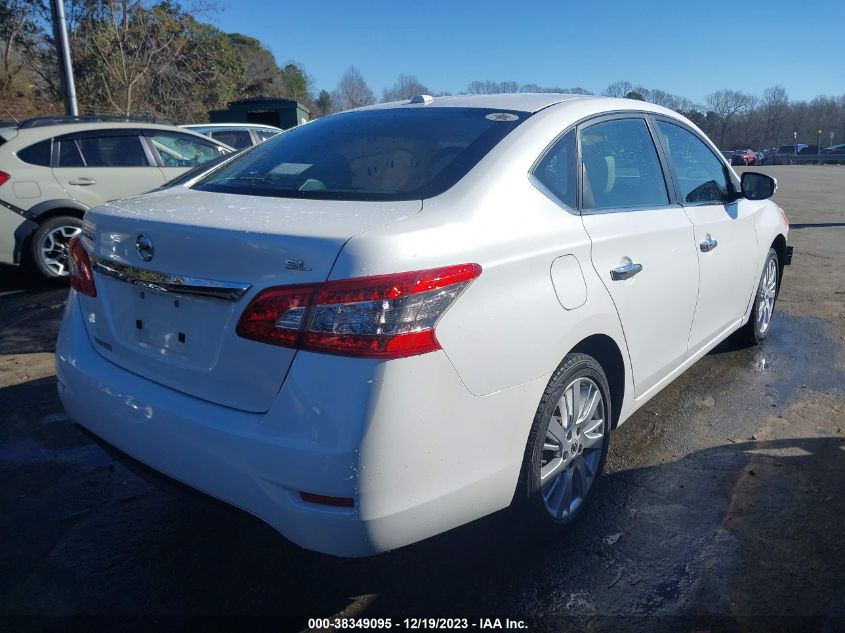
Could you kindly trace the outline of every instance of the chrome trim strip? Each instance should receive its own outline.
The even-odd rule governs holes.
[[[165,273],[138,268],[100,258],[93,258],[93,270],[102,275],[127,283],[161,292],[204,297],[236,302],[251,288],[251,284],[205,279]]]

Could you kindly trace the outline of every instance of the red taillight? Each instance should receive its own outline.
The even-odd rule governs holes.
[[[293,286],[270,288],[260,293],[249,305],[238,323],[237,332],[242,337],[283,346],[337,354],[388,359],[420,354],[440,349],[434,330],[437,321],[470,282],[480,275],[481,267],[475,263],[435,269],[334,281],[314,286]]]
[[[315,290],[313,286],[290,286],[267,289],[254,298],[240,318],[236,331],[239,336],[246,338],[289,347],[296,346],[305,316]]]
[[[3,171],[0,171],[0,186],[2,185],[6,182],[11,178],[11,175]]]
[[[95,297],[97,295],[90,258],[78,235],[69,241],[69,273],[70,285],[79,292],[88,296]]]

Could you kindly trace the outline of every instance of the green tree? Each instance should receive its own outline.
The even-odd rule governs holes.
[[[315,102],[316,112],[312,113],[317,116],[323,116],[334,113],[336,110],[331,94],[325,90],[321,90],[318,97]]]

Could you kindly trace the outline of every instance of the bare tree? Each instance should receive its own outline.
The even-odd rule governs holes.
[[[778,85],[767,88],[764,92],[761,102],[761,106],[763,122],[763,132],[761,142],[761,146],[778,145],[779,143],[778,132],[785,117],[789,104],[789,100],[787,92],[784,87]]]
[[[0,0],[0,97],[9,98],[13,85],[28,63],[28,59],[35,45],[36,29],[32,21],[31,0]]]
[[[109,109],[122,114],[130,114],[141,99],[139,94],[147,82],[165,69],[161,62],[164,57],[179,57],[187,41],[183,34],[169,27],[169,14],[147,8],[141,0],[118,0],[103,4],[100,19],[85,19],[80,26],[85,55],[95,65],[97,76],[89,78],[96,81],[108,103]]]
[[[601,94],[604,96],[609,97],[624,98],[634,89],[633,85],[627,81],[618,81],[610,84]]]
[[[400,74],[395,84],[389,89],[383,90],[382,102],[407,100],[416,95],[430,94],[430,89],[420,82],[415,75]]]
[[[754,106],[755,99],[751,96],[736,90],[727,89],[718,91],[708,95],[706,102],[708,109],[713,112],[718,116],[718,143],[720,148],[723,148],[726,135],[728,128],[733,120],[739,115],[746,113]]]
[[[497,94],[502,92],[499,83],[488,80],[486,81],[473,81],[467,86],[467,94]]]
[[[376,100],[373,92],[368,86],[359,70],[354,66],[350,66],[344,73],[339,81],[335,91],[332,95],[332,99],[334,103],[339,110],[344,110],[351,109],[373,104]]]

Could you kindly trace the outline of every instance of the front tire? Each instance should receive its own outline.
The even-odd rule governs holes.
[[[33,234],[30,245],[30,256],[38,272],[47,279],[54,279],[68,276],[68,243],[71,238],[81,233],[82,221],[78,218],[71,216],[58,216],[46,220]]]
[[[741,330],[741,336],[749,345],[756,345],[763,341],[769,334],[775,305],[779,289],[779,260],[775,248],[770,248],[761,274],[748,323]]]
[[[567,355],[552,377],[544,393],[533,422],[525,454],[517,496],[518,506],[526,505],[541,525],[552,528],[558,528],[571,522],[581,513],[603,469],[609,443],[611,407],[608,383],[603,369],[594,358],[581,353]]]

